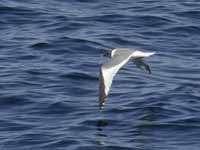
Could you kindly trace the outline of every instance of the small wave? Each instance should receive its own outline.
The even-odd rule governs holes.
[[[0,13],[3,13],[1,14],[6,13],[13,13],[14,11],[14,13],[18,12],[22,12],[25,13],[31,11],[28,9],[20,8],[16,7],[2,6],[0,8]]]
[[[66,53],[72,57],[78,56],[81,57],[76,59],[82,59],[83,54],[87,56],[88,57],[89,55],[96,54],[94,55],[101,53],[101,49],[105,49],[106,46],[105,45],[95,41],[81,38],[70,37],[66,36],[63,36],[59,38],[51,41],[50,42],[51,47],[50,47],[48,52],[52,54],[57,54],[62,55],[65,53]]]
[[[134,21],[137,22],[138,25],[148,26],[155,27],[160,27],[169,25],[175,22],[165,17],[157,16],[143,15],[145,16],[135,15],[137,16],[133,16]]]
[[[171,27],[167,29],[165,29],[163,30],[169,34],[174,34],[175,35],[176,34],[189,35],[187,36],[192,35],[199,35],[200,33],[200,28],[196,26],[189,25],[187,26],[179,26]]]
[[[70,148],[69,147],[74,145],[78,145],[80,144],[78,140],[76,139],[74,139],[70,137],[70,140],[69,138],[65,138],[63,135],[62,137],[58,139],[56,138],[53,139],[55,140],[51,140],[47,142],[43,142],[45,143],[41,144],[41,147],[46,149],[50,149],[54,148],[52,149],[57,149],[59,147],[66,147]],[[31,135],[26,135],[31,137],[33,136]]]
[[[198,126],[194,125],[196,126],[190,125],[192,126],[188,125],[187,125],[179,123],[178,124],[174,123],[149,123],[149,124],[147,123],[145,124],[141,124],[136,127],[140,128],[153,129],[167,129],[165,130],[169,129],[173,130],[180,131],[188,129],[196,129],[194,128],[198,129],[200,127],[197,125]]]
[[[17,58],[23,60],[28,60],[28,61],[32,60],[36,60],[40,57],[39,56],[33,55],[24,55]]]
[[[41,12],[34,10],[22,7],[13,7],[5,6],[1,6],[0,9],[1,16],[2,14],[3,16],[6,15],[6,16],[10,14],[11,15],[16,15],[27,16],[31,17],[29,16],[33,16],[37,15],[38,16],[42,14]]]
[[[47,48],[51,45],[49,43],[43,42],[40,42],[30,45],[31,48],[36,48],[34,49],[41,48]]]
[[[1,96],[0,99],[1,99],[0,103],[0,107],[2,108],[6,108],[6,106],[12,108],[10,107],[14,107],[19,106],[20,107],[24,105],[31,104],[32,102],[28,99],[24,98],[24,96],[14,95],[9,95],[7,96]]]
[[[127,39],[126,39],[119,37],[102,37],[101,39],[104,41],[110,41],[111,43],[125,46],[126,45],[131,45],[133,42]]]
[[[200,11],[198,10],[186,10],[188,11],[176,12],[174,13],[176,16],[183,17],[190,19],[200,19]]]
[[[71,72],[71,73],[60,75],[61,78],[66,78],[76,80],[98,80],[98,78],[84,73],[76,72]]]
[[[44,28],[50,32],[57,32],[68,31],[72,33],[72,32],[76,31],[80,31],[80,30],[85,28],[89,26],[88,23],[83,22],[79,21],[72,21],[64,20],[66,21],[61,20],[59,16],[58,16],[55,18],[56,22],[57,23],[49,23],[49,22],[46,24],[41,26],[41,28]],[[90,26],[92,26],[91,24]]]
[[[105,15],[91,16],[89,17],[79,18],[83,21],[90,21],[94,22],[94,21],[98,22],[107,23],[118,23],[120,21],[126,21],[131,20],[131,18],[124,15],[118,14],[107,14]]]
[[[9,119],[11,120],[6,120],[8,119],[5,120],[1,118],[0,120],[1,124],[0,131],[22,131],[22,132],[27,130],[31,130],[34,126],[32,123],[32,125],[28,123],[21,121],[17,121],[13,119],[14,120]],[[17,117],[13,115],[14,119],[15,118]]]
[[[51,104],[50,104],[41,112],[39,113],[48,114],[55,115],[62,114],[66,114],[70,113],[74,111],[74,109],[71,104],[70,106],[63,102],[56,102]]]
[[[118,147],[116,143],[115,145],[105,146],[101,145],[100,147],[98,146],[93,146],[95,145],[91,146],[79,146],[77,149],[77,150],[80,149],[94,150],[95,149],[101,149],[116,150],[133,150],[133,147],[129,147],[118,145]]]

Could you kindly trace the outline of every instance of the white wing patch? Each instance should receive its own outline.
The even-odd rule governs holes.
[[[118,64],[114,66],[109,67],[105,67],[111,64],[112,62],[112,60],[106,64],[102,66],[101,71],[102,69],[102,74],[104,79],[105,91],[106,96],[108,95],[110,88],[112,84],[113,79],[116,74],[123,65],[126,64],[131,57],[131,54],[129,55],[126,57],[125,57],[123,61],[122,61]],[[112,59],[118,59],[117,57],[119,56],[117,56]]]
[[[111,53],[111,61],[108,62],[104,64],[103,65],[100,70],[100,75],[101,73],[100,80],[99,92],[100,91],[99,97],[99,101],[100,111],[103,107],[104,102],[105,104],[105,99],[109,92],[113,81],[114,77],[121,67],[126,64],[129,60],[131,58],[139,58],[148,57],[154,54],[155,53],[146,53],[139,51],[133,51],[129,49],[114,49]],[[150,69],[148,65],[144,63],[138,63],[138,61],[136,61],[136,65],[141,68],[141,67],[145,67],[144,69],[150,72]],[[141,62],[140,60],[139,62]]]

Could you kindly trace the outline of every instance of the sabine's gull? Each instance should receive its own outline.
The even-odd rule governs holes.
[[[107,56],[111,58],[111,60],[103,64],[100,69],[99,88],[99,107],[100,111],[103,107],[105,102],[106,97],[108,94],[111,87],[112,82],[114,77],[121,67],[127,63],[130,59],[132,59],[135,65],[139,68],[143,70],[148,71],[149,74],[151,74],[151,71],[149,65],[144,62],[143,59],[143,58],[148,57],[155,54],[154,52],[144,52],[127,48],[117,48],[110,51],[106,51],[104,52],[104,56]]]

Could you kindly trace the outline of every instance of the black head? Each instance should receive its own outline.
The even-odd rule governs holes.
[[[112,58],[111,57],[111,52],[113,51],[109,50],[104,50],[103,52],[103,56],[106,57]]]

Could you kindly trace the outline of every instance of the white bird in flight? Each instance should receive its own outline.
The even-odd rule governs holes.
[[[151,74],[151,71],[149,65],[144,62],[143,59],[144,57],[148,57],[155,54],[154,52],[144,52],[137,50],[133,50],[126,48],[118,48],[110,51],[106,51],[104,52],[104,56],[112,57],[110,61],[103,64],[100,69],[100,77],[99,82],[100,80],[99,87],[99,108],[100,110],[103,109],[106,97],[108,94],[114,77],[121,67],[127,63],[130,59],[133,59],[134,62],[137,67],[143,70],[148,71],[149,74]]]

